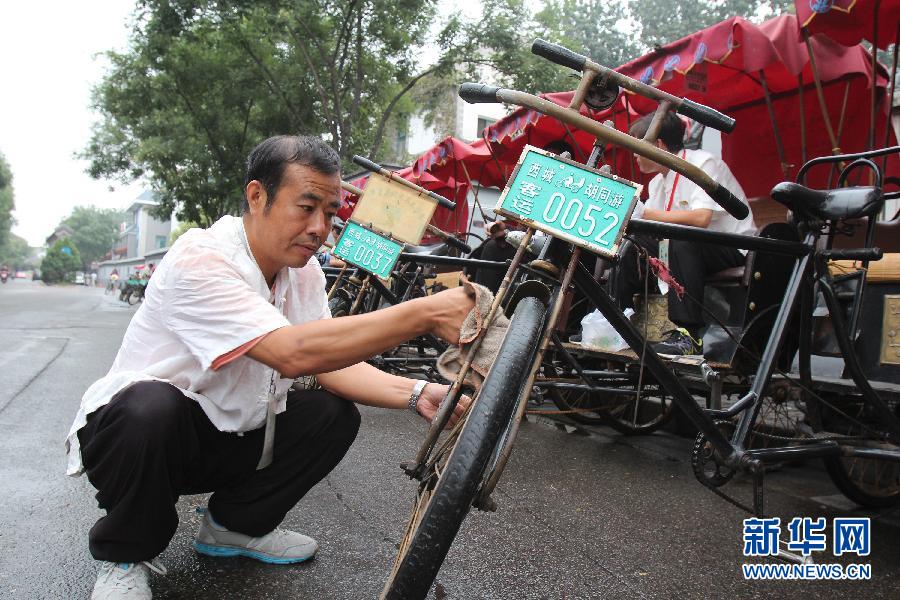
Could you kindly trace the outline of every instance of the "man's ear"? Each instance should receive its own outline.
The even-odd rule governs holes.
[[[247,185],[245,191],[245,196],[249,206],[251,214],[264,212],[267,201],[267,193],[265,188],[262,183],[257,180],[252,180]]]

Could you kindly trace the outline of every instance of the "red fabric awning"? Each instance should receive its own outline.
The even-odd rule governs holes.
[[[738,124],[731,134],[722,136],[723,156],[749,197],[768,195],[772,187],[785,178],[777,152],[773,127],[767,110],[760,72],[764,74],[772,98],[776,121],[785,151],[785,160],[790,166],[787,178],[794,178],[803,161],[800,127],[802,119],[806,128],[806,159],[831,154],[833,149],[816,96],[808,51],[799,33],[796,16],[784,15],[757,25],[739,17],[729,19],[676,41],[620,67],[618,71],[669,92],[710,106],[735,118]],[[815,36],[811,43],[825,91],[826,102],[834,131],[841,130],[837,146],[844,152],[866,151],[869,126],[868,110],[872,79],[869,53],[860,46],[846,47],[821,36]],[[882,97],[879,132],[886,126],[886,73],[881,69],[877,75],[877,84]],[[655,104],[640,97],[632,96],[635,107],[642,113],[655,109]],[[809,180],[810,185],[827,187],[827,172]],[[799,103],[799,85],[804,91],[803,106]]]
[[[795,0],[795,7],[799,26],[806,27],[811,34],[821,33],[842,44],[850,46],[858,44],[864,39],[874,43],[882,49],[896,42],[900,23],[900,0]]]

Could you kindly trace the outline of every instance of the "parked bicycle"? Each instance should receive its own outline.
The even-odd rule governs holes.
[[[838,488],[854,500],[870,506],[890,505],[900,500],[900,425],[895,367],[882,383],[870,383],[856,353],[866,279],[859,279],[846,304],[829,268],[830,260],[860,260],[863,271],[883,254],[871,244],[874,220],[885,199],[874,157],[900,152],[900,148],[818,159],[803,167],[800,182],[810,167],[827,162],[846,162],[840,185],[856,169],[869,169],[876,185],[817,191],[792,182],[778,185],[772,196],[791,210],[796,240],[741,236],[637,219],[629,221],[634,199],[624,212],[588,202],[583,196],[559,194],[526,219],[523,208],[510,205],[518,175],[542,161],[576,173],[629,185],[596,169],[604,143],[617,144],[690,178],[732,215],[742,219],[748,211],[732,194],[696,168],[652,145],[652,134],[640,141],[578,113],[584,98],[616,98],[621,88],[660,102],[656,121],[671,109],[717,129],[728,131],[735,122],[709,108],[662,92],[610,70],[560,46],[537,40],[532,51],[554,62],[582,72],[580,83],[567,109],[524,92],[464,83],[459,94],[467,102],[503,102],[528,107],[596,136],[597,142],[586,165],[559,159],[534,148],[524,153],[496,209],[529,227],[486,319],[503,309],[512,319],[503,344],[467,415],[448,434],[440,436],[463,390],[463,379],[479,344],[477,340],[415,459],[403,467],[418,483],[413,511],[383,598],[425,598],[470,506],[494,511],[493,492],[507,460],[527,401],[551,348],[565,358],[567,350],[555,333],[572,287],[605,316],[631,349],[633,372],[572,369],[588,394],[629,397],[637,407],[648,381],[656,395],[664,393],[700,432],[690,456],[694,474],[708,489],[757,516],[764,513],[763,478],[768,464],[822,457]],[[737,335],[732,341],[742,356],[750,358],[749,375],[740,379],[741,398],[729,407],[700,407],[682,372],[690,369],[711,385],[726,375],[731,365],[720,368],[703,359],[677,365],[658,355],[580,260],[585,249],[615,262],[623,235],[637,234],[718,244],[773,256],[793,265],[782,295],[769,316],[771,325],[758,331],[764,341],[756,347]],[[811,433],[773,440],[766,448],[750,446],[767,393],[785,383],[799,396]],[[814,378],[810,365],[815,300],[819,293],[828,311],[836,349],[844,359],[846,378]],[[864,218],[868,234],[863,247],[837,250],[832,242],[847,221]],[[751,503],[741,502],[720,490],[738,471],[750,475],[754,483]],[[537,228],[554,237],[541,253],[542,264],[522,265],[524,250]],[[787,373],[794,338],[797,342],[800,374]],[[598,206],[587,220],[585,206]]]

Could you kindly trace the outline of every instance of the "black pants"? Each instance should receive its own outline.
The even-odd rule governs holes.
[[[674,277],[685,289],[686,295],[680,300],[671,288],[667,296],[669,320],[679,326],[686,328],[694,334],[704,325],[703,313],[700,305],[703,301],[706,276],[726,269],[743,265],[746,258],[738,250],[728,247],[678,240],[669,240],[669,270]],[[633,308],[633,295],[644,292],[644,279],[647,274],[647,266],[643,259],[638,260],[638,251],[631,243],[621,257],[613,282],[613,293],[621,309]],[[653,256],[658,256],[658,240],[639,236],[635,240]],[[651,292],[656,290],[655,284],[651,283]]]
[[[263,470],[256,470],[263,446],[264,428],[240,435],[218,431],[206,416],[199,404],[170,384],[152,381],[136,383],[118,394],[111,402],[90,415],[87,424],[78,432],[86,474],[97,490],[98,505],[108,512],[90,530],[89,547],[94,559],[118,562],[137,562],[152,559],[164,550],[177,529],[178,519],[175,505],[180,495],[213,492],[208,507],[217,522],[231,530],[256,537],[272,532],[294,505],[338,464],[355,439],[361,419],[354,404],[323,391],[289,392],[286,411],[277,416],[273,463]]]

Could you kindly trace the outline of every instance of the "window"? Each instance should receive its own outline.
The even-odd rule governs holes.
[[[159,235],[155,237],[156,243],[156,248],[164,248],[167,244],[167,236],[159,236]]]
[[[479,116],[477,122],[477,129],[476,131],[477,137],[482,137],[483,130],[497,121],[497,119],[487,117],[483,117]]]

